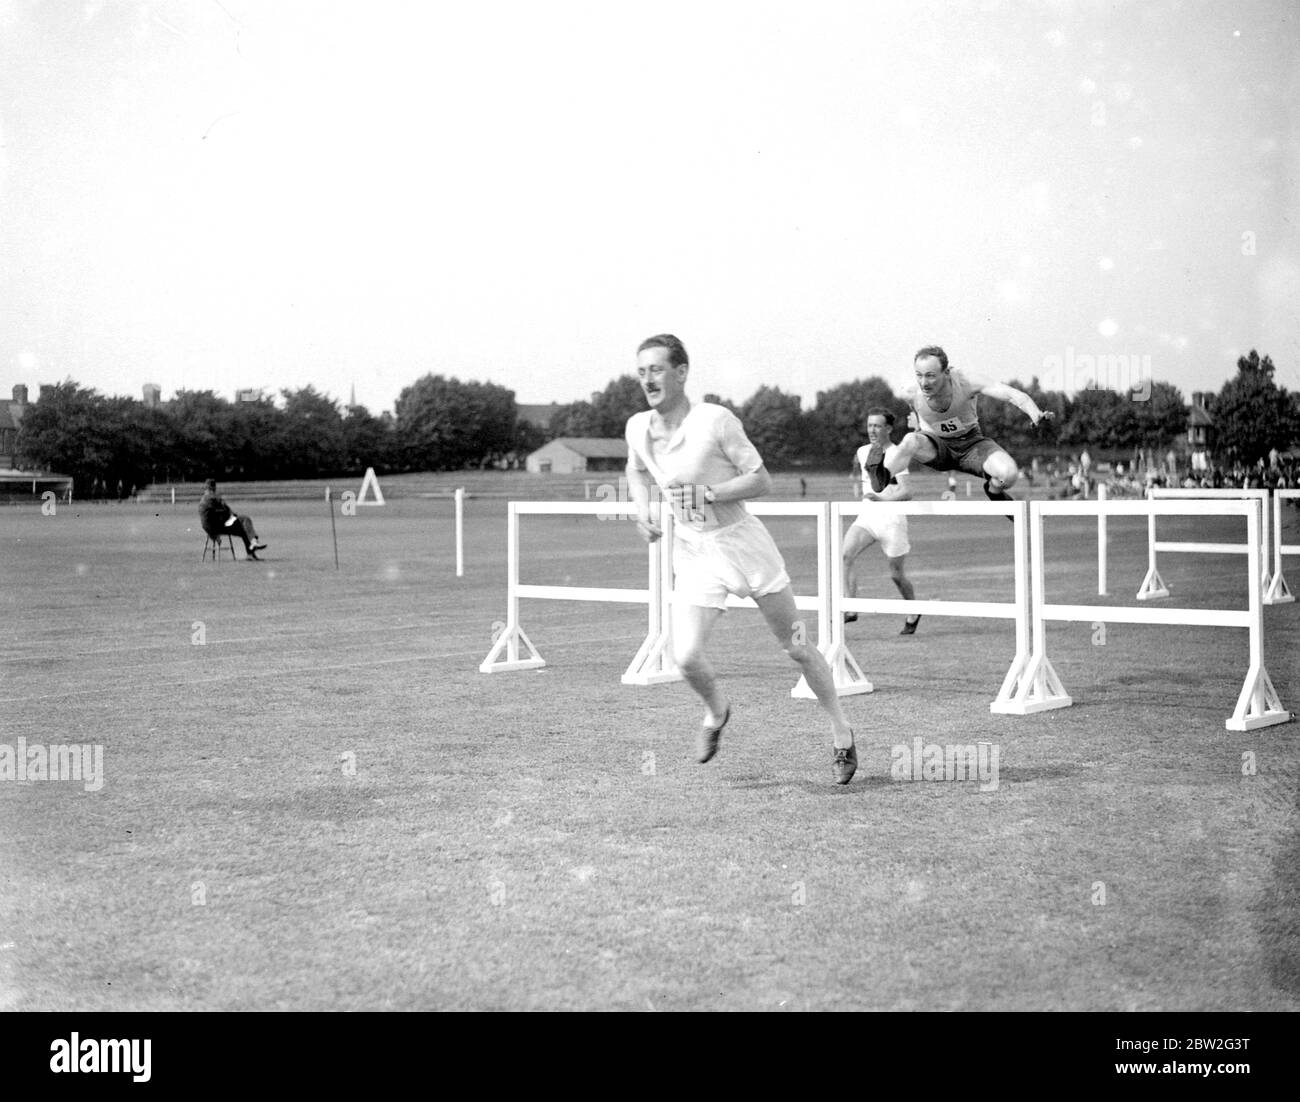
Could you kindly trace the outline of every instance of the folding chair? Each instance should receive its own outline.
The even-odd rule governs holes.
[[[213,563],[217,562],[223,543],[223,538],[227,539],[232,561],[236,561],[236,557],[233,534],[219,530],[215,535],[205,531],[205,545],[201,561],[206,561],[210,549]]]

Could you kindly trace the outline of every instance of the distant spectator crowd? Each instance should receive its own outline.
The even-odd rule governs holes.
[[[1110,498],[1141,497],[1152,487],[1196,489],[1300,489],[1300,457],[1279,454],[1275,451],[1253,464],[1235,462],[1230,465],[1205,463],[1192,467],[1184,457],[1168,456],[1165,465],[1143,466],[1136,470],[1123,462],[1093,467],[1086,451],[1067,460],[1056,459],[1046,468],[1047,484],[1054,497],[1062,499],[1083,499],[1094,497],[1098,485],[1104,485]]]

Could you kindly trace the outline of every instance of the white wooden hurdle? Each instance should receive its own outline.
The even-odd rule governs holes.
[[[1022,683],[1023,674],[1030,656],[1029,589],[1027,566],[1027,502],[962,502],[942,501],[840,502],[831,503],[832,563],[830,618],[832,642],[827,655],[840,695],[873,691],[873,687],[850,652],[845,639],[842,613],[846,611],[891,612],[1015,620],[1016,653],[995,699],[989,704],[992,712],[1014,712],[1011,705]],[[1013,525],[1014,566],[1014,601],[996,602],[851,598],[844,596],[841,563],[844,536],[842,519],[866,511],[872,515],[943,516],[1011,517]]]
[[[628,503],[615,501],[589,503],[509,501],[507,519],[507,621],[479,668],[484,673],[541,668],[547,664],[520,625],[519,598],[580,601],[643,603],[648,606],[647,636],[621,679],[624,684],[648,685],[682,679],[672,659],[666,597],[671,585],[671,556],[665,551],[673,537],[671,512],[664,509],[663,539],[647,545],[647,588],[634,590],[614,588],[522,584],[519,579],[519,515],[591,515],[625,519],[629,514]],[[526,656],[521,656],[520,646],[527,650]]]
[[[796,607],[818,613],[817,645],[830,663],[839,695],[873,692],[873,687],[847,647],[842,616],[847,611],[880,612],[1008,619],[1015,621],[1016,652],[989,711],[1021,716],[1072,704],[1046,652],[1045,621],[1058,620],[1246,628],[1249,632],[1249,668],[1233,714],[1225,722],[1229,730],[1244,731],[1289,720],[1264,666],[1261,576],[1266,548],[1261,544],[1262,502],[1253,494],[1214,495],[1221,500],[1017,501],[1004,503],[940,501],[874,502],[750,502],[749,510],[759,516],[813,517],[817,524],[817,595],[795,595]],[[1247,543],[1207,546],[1247,554],[1249,605],[1246,611],[1047,604],[1042,526],[1044,516],[1146,516],[1153,525],[1155,516],[1238,516],[1247,519]],[[847,598],[843,591],[842,557],[844,519],[869,509],[874,514],[1009,517],[1013,520],[1014,600],[1005,602]],[[671,620],[673,519],[670,510],[662,510],[664,538],[648,546],[646,589],[527,585],[519,581],[519,516],[525,514],[630,517],[628,503],[510,502],[507,510],[507,620],[479,668],[484,673],[538,668],[547,665],[520,624],[520,598],[647,604],[647,636],[621,679],[625,684],[650,685],[682,679],[672,659]],[[814,695],[802,677],[790,695],[810,699]],[[1275,534],[1274,554],[1300,554],[1300,547],[1282,545]],[[755,607],[753,600],[732,598],[728,606]],[[1283,491],[1290,497],[1300,497],[1300,491]]]
[[[1265,596],[1265,603],[1275,604],[1295,602],[1295,598],[1285,580],[1282,569],[1282,556],[1287,554],[1292,555],[1300,555],[1300,544],[1283,545],[1282,540],[1282,511],[1283,501],[1300,499],[1300,489],[1280,489],[1273,492],[1273,515],[1274,561],[1272,578]]]
[[[1045,624],[1046,620],[1231,627],[1249,630],[1249,668],[1234,711],[1224,724],[1228,730],[1244,731],[1288,721],[1294,716],[1283,707],[1264,665],[1261,578],[1260,506],[1257,497],[1251,500],[1056,502],[1034,501],[1030,506],[1032,656],[1011,710],[1023,714],[1072,705],[1047,655]],[[1111,515],[1161,516],[1172,515],[1209,516],[1243,516],[1247,523],[1247,610],[1162,609],[1085,605],[1047,604],[1044,589],[1043,519],[1047,516],[1089,516],[1104,511]]]
[[[1258,582],[1266,603],[1272,603],[1267,599],[1270,583],[1268,560],[1271,545],[1270,532],[1271,512],[1269,508],[1269,491],[1265,489],[1184,489],[1152,487],[1148,492],[1147,500],[1185,499],[1192,500],[1222,499],[1227,500],[1259,500],[1263,518],[1262,535],[1260,540],[1261,556],[1261,572]],[[1237,554],[1246,554],[1249,548],[1239,543],[1216,543],[1188,541],[1158,541],[1156,533],[1156,512],[1148,515],[1148,571],[1137,593],[1137,599],[1144,601],[1169,597],[1169,588],[1158,573],[1157,552]]]

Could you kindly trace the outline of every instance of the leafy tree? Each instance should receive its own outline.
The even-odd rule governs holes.
[[[369,467],[374,467],[378,473],[385,473],[395,464],[395,424],[392,415],[386,412],[377,418],[363,406],[350,406],[342,422],[343,456],[343,474],[361,474]]]
[[[1138,436],[1135,443],[1141,447],[1162,449],[1183,437],[1187,428],[1188,412],[1181,392],[1169,383],[1153,382],[1145,399],[1134,402]]]
[[[253,401],[241,401],[229,405],[229,426],[227,430],[225,464],[219,477],[249,479],[269,479],[302,476],[303,468],[296,459],[285,415],[268,396]]]
[[[284,403],[281,419],[286,447],[284,477],[307,477],[337,474],[343,470],[345,463],[345,447],[342,415],[334,400],[317,392],[311,385],[295,391],[285,389],[281,391]]]
[[[532,422],[518,417],[516,427],[511,459],[514,464],[519,464],[532,452],[544,445],[550,438],[546,430]]]
[[[807,450],[805,431],[807,427],[799,396],[783,393],[780,388],[763,385],[742,406],[741,418],[748,436],[763,458],[766,466],[775,470],[790,465],[805,457]]]
[[[107,480],[115,462],[115,452],[120,444],[107,417],[108,402],[93,389],[81,387],[70,379],[44,390],[38,401],[25,411],[16,443],[17,457],[23,465],[73,476],[76,493],[87,494],[94,482]]]
[[[1233,459],[1252,465],[1274,448],[1283,451],[1300,435],[1300,419],[1297,415],[1296,402],[1286,389],[1278,387],[1273,379],[1275,367],[1268,355],[1261,358],[1253,348],[1249,355],[1238,359],[1236,376],[1224,384],[1214,402],[1212,410],[1217,438],[1217,448]]]
[[[581,400],[559,407],[551,417],[548,440],[558,437],[582,437],[619,438],[623,435],[627,420],[634,414],[648,409],[640,383],[634,375],[626,374],[613,380],[601,391],[592,393],[590,400]]]
[[[230,472],[232,461],[237,461],[241,451],[240,440],[235,431],[235,416],[230,403],[209,390],[199,391],[178,391],[169,407],[173,421],[182,479],[189,480],[217,477]]]
[[[602,391],[592,395],[591,404],[599,431],[595,435],[609,438],[622,437],[628,419],[634,414],[648,408],[642,388],[636,376],[626,374],[613,380]]]
[[[403,466],[415,470],[439,470],[460,469],[471,463],[484,464],[510,453],[515,438],[517,410],[513,391],[491,383],[463,383],[459,379],[429,374],[402,390],[395,405],[397,441]]]
[[[725,399],[714,393],[711,392],[704,395],[702,401],[722,406],[738,416],[740,416],[740,408],[728,399]]]
[[[513,450],[518,419],[517,405],[514,391],[494,383],[474,381],[466,384],[472,421],[464,440],[464,462],[485,466],[504,460]]]
[[[835,467],[849,467],[856,449],[867,442],[866,424],[869,410],[875,407],[886,408],[895,414],[894,441],[901,440],[907,429],[907,404],[895,396],[888,383],[877,375],[866,379],[840,384],[828,390],[818,392],[815,406],[809,415],[810,436],[812,456],[819,461]]]
[[[549,423],[548,439],[563,437],[595,437],[601,435],[599,418],[591,402],[584,400],[580,400],[559,407],[553,414]]]
[[[1062,444],[1084,448],[1131,448],[1139,439],[1138,415],[1128,394],[1106,389],[1086,389],[1078,392],[1069,407],[1059,433],[1059,439]]]

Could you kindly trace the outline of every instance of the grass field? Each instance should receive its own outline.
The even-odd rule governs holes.
[[[450,501],[389,493],[389,505],[337,519],[340,569],[335,570],[325,503],[260,501],[253,514],[269,546],[262,562],[204,562],[194,505],[16,506],[0,510],[0,743],[102,745],[102,788],[71,780],[0,780],[0,1010],[234,1010],[239,1009],[1300,1010],[1300,728],[1294,722],[1241,735],[1224,731],[1246,671],[1245,631],[1106,625],[1105,606],[1131,603],[1146,567],[1145,522],[1111,520],[1110,598],[1096,598],[1095,524],[1056,521],[1048,531],[1049,599],[1098,603],[1097,623],[1049,626],[1050,654],[1075,706],[1026,718],[988,712],[1014,650],[1009,623],[926,616],[915,637],[898,637],[898,615],[863,616],[848,638],[877,692],[847,699],[863,762],[849,787],[832,783],[829,731],[816,704],[789,698],[793,668],[751,611],[725,616],[712,650],[736,709],[715,762],[700,767],[691,756],[700,709],[683,684],[630,688],[618,681],[644,635],[644,608],[524,601],[522,623],[549,664],[544,670],[486,675],[477,670],[505,613],[505,503],[486,497],[469,502],[465,578],[454,578]],[[909,569],[920,597],[1010,599],[1010,527],[1003,521],[915,519]],[[629,524],[591,519],[526,518],[525,581],[643,586],[645,550]],[[998,784],[893,780],[894,746],[993,743],[999,754]],[[1161,562],[1175,604],[1246,606],[1242,559],[1182,555]],[[1265,608],[1267,663],[1285,706],[1300,701],[1300,604]],[[813,583],[811,530],[802,521],[770,522],[801,592]],[[875,549],[862,560],[871,595],[895,595]]]

